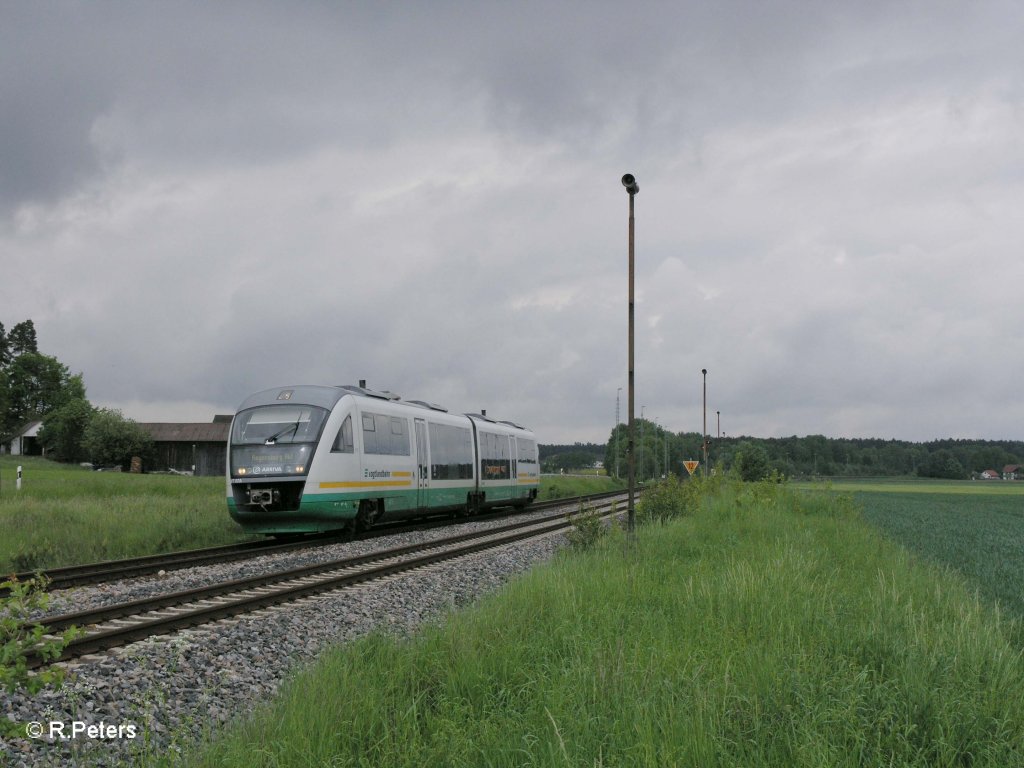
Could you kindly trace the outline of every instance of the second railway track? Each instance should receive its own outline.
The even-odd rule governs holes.
[[[228,617],[424,567],[431,564],[567,530],[572,527],[565,510],[545,517],[517,521],[505,525],[337,560],[205,586],[80,612],[40,618],[40,622],[55,632],[73,626],[87,628],[84,635],[70,642],[58,662],[120,646],[145,638],[211,622]],[[606,502],[595,509],[602,514],[609,514],[614,502]],[[38,667],[47,662],[32,656],[29,666]]]
[[[323,534],[282,541],[272,539],[251,541],[227,545],[55,568],[35,572],[27,571],[14,574],[15,579],[24,581],[40,574],[46,581],[48,590],[56,590],[182,569],[207,564],[232,562],[272,554],[283,553],[350,540],[361,540],[452,524],[447,517],[436,517],[414,524],[404,522],[382,525],[353,537],[340,534]],[[621,495],[621,490],[607,493],[542,502],[532,505],[530,512],[572,504],[585,503]],[[503,517],[507,513],[503,510],[465,519],[474,521],[491,520]]]

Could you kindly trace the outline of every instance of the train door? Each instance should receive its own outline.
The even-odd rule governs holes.
[[[511,467],[511,496],[514,500],[518,495],[518,443],[517,438],[509,435]]]
[[[417,476],[417,492],[416,507],[421,508],[427,507],[429,502],[428,495],[430,478],[429,474],[427,428],[424,419],[415,419],[416,447],[417,463],[418,467]]]

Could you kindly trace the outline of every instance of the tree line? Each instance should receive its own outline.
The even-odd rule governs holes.
[[[788,477],[912,476],[968,480],[989,469],[1001,473],[1005,466],[1024,464],[1024,441],[1009,440],[993,441],[948,439],[917,443],[899,440],[871,438],[829,438],[819,434],[801,437],[767,438],[746,437],[709,438],[708,463],[713,466],[721,464],[725,470],[735,468],[745,475],[764,476],[774,471]],[[686,474],[683,460],[703,460],[702,439],[698,432],[673,433],[648,420],[638,419],[636,423],[636,472],[639,479],[658,477],[667,473]],[[604,450],[603,463],[610,474],[626,475],[628,427],[621,423],[612,432]]]
[[[6,442],[33,421],[42,420],[37,440],[46,456],[64,462],[89,462],[101,466],[126,466],[134,455],[145,459],[153,456],[153,442],[146,432],[115,409],[96,408],[88,401],[82,373],[74,374],[55,357],[43,354],[38,349],[37,334],[33,321],[29,319],[18,323],[8,333],[0,322],[0,440]]]

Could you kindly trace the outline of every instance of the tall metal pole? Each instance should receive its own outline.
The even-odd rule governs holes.
[[[645,406],[641,405],[640,430],[640,436],[638,452],[639,470],[639,481],[642,485],[644,481],[645,472],[644,455],[645,431],[645,418],[644,414]]]
[[[614,432],[615,440],[614,446],[615,464],[615,476],[617,480],[620,477],[619,466],[619,432],[618,428],[620,421],[620,394],[623,388],[619,387],[617,390],[615,419],[615,428]]]
[[[707,462],[708,456],[708,449],[707,418],[707,410],[706,383],[707,369],[702,369],[703,381],[703,455],[704,477],[708,476]]]
[[[719,439],[721,438],[720,415],[720,411],[716,411],[717,419],[717,435]]]
[[[635,458],[634,454],[635,440],[634,405],[634,241],[634,198],[639,188],[633,174],[624,174],[621,180],[629,196],[628,245],[628,487],[627,532],[631,538],[635,533]]]
[[[657,450],[657,442],[660,431],[660,426],[659,419],[657,416],[654,420],[655,429],[654,446],[654,455],[652,476],[652,480],[656,481],[658,479],[660,467],[659,462],[659,453]]]

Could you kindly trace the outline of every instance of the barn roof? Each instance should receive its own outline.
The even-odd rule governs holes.
[[[42,420],[37,419],[26,422],[15,430],[11,435],[11,437],[36,437],[42,424]]]
[[[231,423],[218,422],[206,423],[141,423],[137,425],[145,430],[155,442],[214,442],[227,443]]]

